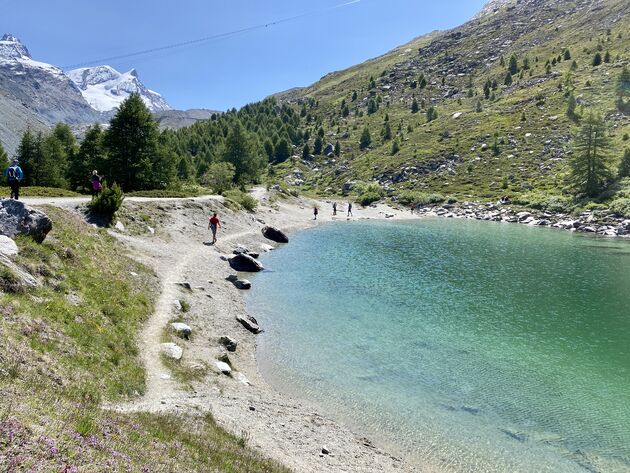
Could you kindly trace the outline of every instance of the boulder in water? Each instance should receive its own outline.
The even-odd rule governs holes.
[[[240,322],[246,329],[252,333],[257,334],[262,331],[259,326],[257,322],[253,317],[249,316],[237,316],[236,318],[238,322]]]
[[[272,241],[279,243],[288,243],[289,240],[286,234],[280,230],[274,227],[266,226],[262,229],[262,233],[264,237]]]

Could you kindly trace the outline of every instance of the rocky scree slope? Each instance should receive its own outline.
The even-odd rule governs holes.
[[[296,93],[279,96],[281,101],[300,107],[313,137],[320,128],[324,130],[324,145],[339,142],[341,156],[301,156],[301,149],[295,149],[296,159],[278,170],[278,175],[290,185],[297,171],[304,177],[299,180],[305,190],[342,192],[350,190],[356,181],[376,182],[392,193],[406,190],[435,191],[465,197],[495,197],[506,193],[512,195],[532,192],[561,193],[572,132],[579,123],[579,116],[593,110],[603,113],[611,130],[616,156],[621,157],[630,129],[630,118],[615,109],[616,80],[630,57],[630,4],[624,0],[520,0],[510,2],[492,1],[480,15],[460,27],[423,36],[382,56],[346,70],[327,75],[318,82]],[[570,93],[578,100],[577,116],[567,116],[567,100]],[[371,143],[362,150],[359,144],[365,127],[371,132]],[[517,64],[510,84],[506,79],[511,56],[516,56]],[[593,59],[597,52],[610,60],[594,68]],[[430,122],[427,117],[430,108],[438,113]],[[411,111],[415,100],[418,112]],[[390,128],[391,138],[387,137],[386,128]]]

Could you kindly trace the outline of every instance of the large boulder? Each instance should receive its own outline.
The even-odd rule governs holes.
[[[258,272],[263,270],[264,268],[262,264],[252,257],[246,254],[239,254],[227,259],[232,269],[236,271],[245,272]]]
[[[26,206],[23,202],[9,199],[0,199],[0,234],[13,238],[20,233],[29,236],[38,243],[42,243],[52,228],[52,222],[48,216],[44,213]]]
[[[289,243],[289,238],[285,233],[278,229],[270,226],[266,226],[262,229],[262,233],[264,237],[272,241],[279,243]]]
[[[236,316],[237,321],[244,325],[242,326],[252,333],[257,334],[262,332],[255,318],[248,315],[244,316]]]

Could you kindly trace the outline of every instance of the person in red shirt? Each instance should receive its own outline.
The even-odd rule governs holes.
[[[210,217],[209,222],[209,227],[207,227],[211,230],[213,238],[212,243],[214,245],[217,241],[216,235],[217,233],[217,229],[221,227],[220,221],[217,215],[217,213],[214,213],[212,217]]]

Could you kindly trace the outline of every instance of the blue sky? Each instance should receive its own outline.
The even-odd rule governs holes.
[[[34,58],[63,67],[232,31],[310,12],[307,16],[292,21],[219,40],[128,59],[110,61],[110,65],[122,72],[136,67],[144,84],[162,94],[174,108],[207,108],[221,110],[240,106],[292,87],[309,85],[329,72],[346,68],[381,54],[429,31],[454,27],[466,21],[481,8],[486,0],[363,0],[341,8],[329,9],[348,0],[221,0],[180,0],[176,2],[161,2],[145,0],[109,0],[105,2],[58,0],[32,0],[20,2],[0,0],[0,32],[12,32],[26,44]]]

